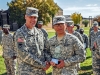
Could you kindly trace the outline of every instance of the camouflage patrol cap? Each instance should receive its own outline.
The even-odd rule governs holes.
[[[65,23],[65,17],[63,16],[57,16],[53,18],[53,25],[61,23]]]
[[[72,21],[66,21],[68,27],[69,26],[73,26],[74,24],[74,22]]]
[[[37,25],[38,24],[43,25],[43,21],[38,21]]]
[[[98,26],[98,22],[96,21],[94,21],[93,26],[93,27]]]
[[[4,23],[3,28],[8,28],[9,30],[10,26],[11,25],[6,24],[5,25]]]
[[[30,16],[34,16],[38,17],[38,9],[31,7],[27,7],[26,11],[26,15]]]

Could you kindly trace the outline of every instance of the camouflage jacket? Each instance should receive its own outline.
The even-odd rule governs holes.
[[[82,44],[77,37],[73,36],[72,34],[66,33],[66,34],[62,40],[60,40],[60,43],[57,39],[57,36],[55,36],[51,38],[50,39],[48,44],[47,45],[48,49],[46,50],[49,50],[52,56],[52,58],[55,58],[59,60],[64,60],[65,64],[65,65],[66,66],[61,69],[57,69],[55,66],[53,70],[53,75],[64,75],[62,74],[66,75],[64,74],[69,75],[77,75],[77,71],[75,67],[76,67],[76,64],[84,61],[85,59],[85,51]]]

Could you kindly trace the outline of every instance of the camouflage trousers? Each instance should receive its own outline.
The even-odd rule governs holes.
[[[78,69],[69,69],[71,68],[67,69],[64,67],[65,68],[61,69],[54,68],[53,71],[52,75],[78,75],[77,70]]]
[[[94,52],[92,56],[92,62],[93,74],[96,75],[100,75],[100,55],[96,52]]]
[[[14,64],[14,60],[11,58],[4,58],[4,60],[7,72],[7,75],[15,75],[15,69],[14,66],[15,68]]]

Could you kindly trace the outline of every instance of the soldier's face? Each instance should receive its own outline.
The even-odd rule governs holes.
[[[74,27],[73,25],[71,26],[67,26],[67,28],[68,32],[72,31]]]
[[[56,32],[56,33],[60,34],[65,33],[66,29],[66,25],[64,23],[60,23],[53,26],[53,27]]]
[[[98,26],[94,26],[93,28],[95,32],[96,31],[98,30]]]
[[[38,24],[38,28],[40,28],[41,30],[42,26],[41,24],[40,24]]]
[[[26,22],[26,26],[30,29],[33,29],[31,28],[35,27],[37,21],[37,17],[35,16],[29,16],[25,15]]]

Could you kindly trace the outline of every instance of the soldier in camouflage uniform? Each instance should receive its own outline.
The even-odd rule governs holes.
[[[96,75],[100,75],[100,34],[96,39],[94,43],[95,55],[95,63],[94,61],[95,67],[93,69],[93,74]]]
[[[41,30],[43,33],[46,39],[48,39],[48,34],[46,30],[42,28],[43,24],[43,22],[42,21],[38,21],[37,26],[40,30],[41,28]]]
[[[89,44],[88,36],[84,33],[84,29],[80,29],[80,31],[79,31],[84,41],[84,48],[87,49]]]
[[[78,32],[74,30],[74,22],[72,21],[68,22],[70,21],[66,21],[67,25],[67,29],[68,33],[72,34],[78,38],[82,43],[83,45],[84,42],[82,37],[79,32]],[[81,63],[77,64],[77,69],[80,70],[80,64]]]
[[[100,34],[100,30],[98,30],[98,23],[96,22],[94,23],[93,24],[93,29],[90,33],[89,39],[90,45],[90,49],[92,52],[92,67],[94,72],[96,65],[95,67],[96,63],[95,65],[96,59],[96,55],[95,57],[96,50],[94,48],[94,43],[97,38]]]
[[[74,29],[74,25],[73,21],[71,22],[67,22],[66,20],[67,25],[67,29],[68,33],[75,35],[83,44],[83,39],[79,32],[75,31]]]
[[[85,54],[84,49],[82,44],[79,40],[79,39],[74,36],[73,35],[66,32],[65,17],[63,16],[56,16],[55,18],[54,16],[53,23],[53,27],[56,32],[56,35],[54,37],[50,38],[48,43],[47,46],[48,49],[46,50],[49,50],[52,56],[52,60],[50,62],[51,65],[55,67],[53,67],[53,71],[52,75],[77,75],[78,73],[77,74],[76,64],[77,64],[84,61],[85,59]]]
[[[9,30],[8,32],[9,26],[8,25],[4,25],[3,28],[4,35],[3,35],[2,39],[3,51],[3,55],[1,56],[3,56],[6,67],[7,71],[7,75],[15,75],[15,69],[14,66],[15,68],[14,63],[14,59],[16,58],[16,54],[14,50],[13,37],[9,32]]]
[[[35,27],[37,21],[38,15],[38,9],[31,7],[27,7],[26,11],[26,15],[25,16],[26,22],[21,28],[16,31],[14,41],[15,39],[15,45],[17,48],[17,60],[18,66],[17,75],[43,75],[47,74],[45,73],[46,67],[47,69],[50,65],[49,64],[47,65],[45,61],[46,60],[44,52],[44,48],[46,43],[45,44],[45,39],[41,30],[36,28]],[[48,60],[49,62],[49,59]]]

